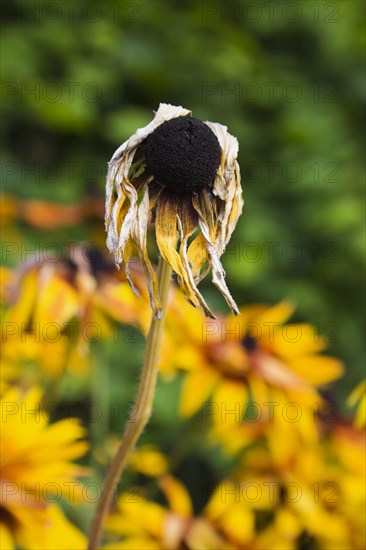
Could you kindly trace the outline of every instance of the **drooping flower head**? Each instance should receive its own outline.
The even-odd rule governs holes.
[[[159,316],[161,309],[157,279],[148,254],[146,240],[148,225],[154,214],[156,241],[161,255],[177,274],[179,284],[189,302],[196,307],[201,307],[207,316],[214,317],[196,285],[212,270],[213,283],[218,287],[233,312],[237,315],[238,309],[226,285],[224,272],[220,259],[231,236],[242,210],[243,203],[239,167],[237,162],[238,144],[237,139],[228,133],[227,128],[217,123],[203,122],[192,117],[190,110],[161,103],[153,120],[144,128],[140,129],[116,150],[109,164],[106,192],[106,214],[107,246],[114,255],[116,266],[123,265],[132,288],[134,288],[128,265],[132,255],[137,250],[146,275],[151,305],[154,315]]]

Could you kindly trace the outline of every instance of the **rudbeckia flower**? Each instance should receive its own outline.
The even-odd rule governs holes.
[[[272,548],[271,543],[282,537],[288,541],[288,545],[279,545],[274,548],[299,548],[299,542],[305,537],[312,547],[327,549],[344,548],[355,549],[364,547],[365,535],[365,452],[362,434],[349,426],[340,424],[332,424],[329,434],[314,445],[298,445],[293,451],[286,463],[279,463],[264,446],[253,446],[244,453],[239,468],[234,475],[235,483],[241,496],[245,495],[254,511],[260,514],[264,528],[259,532],[255,541],[249,548]],[[283,439],[278,433],[277,446],[281,446]]]
[[[224,550],[235,550],[242,547],[252,538],[254,530],[254,515],[245,502],[233,506],[231,502],[222,503],[220,491],[215,492],[200,515],[194,516],[191,497],[184,485],[177,478],[167,475],[159,479],[158,483],[167,503],[166,506],[146,499],[137,494],[122,493],[117,505],[117,510],[110,515],[107,521],[107,531],[115,535],[124,537],[122,541],[111,542],[102,548],[106,550],[180,550],[184,548],[191,550],[217,548]],[[236,530],[233,538],[230,528]]]
[[[212,279],[225,298],[232,311],[237,314],[238,310],[225,282],[225,274],[220,260],[241,213],[243,204],[239,168],[237,161],[238,145],[236,138],[229,134],[226,127],[217,123],[203,122],[193,117],[190,110],[161,103],[153,120],[145,127],[140,129],[116,150],[109,164],[106,189],[106,214],[107,246],[114,255],[117,268],[123,262],[130,285],[134,288],[128,265],[132,255],[137,250],[146,275],[152,310],[155,316],[159,316],[161,308],[157,278],[148,255],[146,238],[149,221],[154,217],[157,246],[163,259],[171,266],[188,301],[196,307],[201,307],[207,316],[214,317],[196,285],[212,268]],[[178,234],[180,242],[177,250]]]
[[[301,434],[304,440],[312,441],[317,439],[317,418],[323,406],[323,399],[318,389],[339,378],[343,371],[343,364],[335,358],[319,353],[327,346],[324,340],[311,325],[287,323],[294,309],[291,303],[284,301],[274,306],[256,305],[240,308],[240,318],[230,315],[214,320],[206,320],[198,310],[192,310],[190,314],[179,296],[175,296],[170,307],[160,369],[163,376],[171,377],[178,370],[186,371],[180,402],[180,415],[187,418],[200,411],[203,421],[214,426],[215,436],[227,442],[233,452],[244,446],[249,436],[257,437],[259,432],[267,430],[270,437],[277,430],[290,437],[284,437],[281,446],[274,445],[282,455],[287,447],[289,453],[294,440],[293,433]],[[238,431],[243,425],[245,429],[240,437]],[[292,422],[294,416],[298,417],[298,421]],[[233,429],[238,436],[233,438]]]
[[[97,250],[79,246],[70,251],[70,259],[52,263],[44,262],[14,270],[8,274],[4,291],[4,299],[5,305],[1,329],[3,348],[0,379],[5,388],[12,381],[18,379],[22,366],[27,366],[27,378],[32,379],[34,375],[45,374],[50,378],[57,379],[66,369],[76,375],[85,375],[90,365],[90,342],[112,338],[115,323],[133,323],[142,328],[148,319],[149,305],[146,291],[143,299],[138,299],[131,290],[124,276],[118,276],[112,262],[108,260]],[[143,281],[142,274],[136,273],[139,288],[143,294]]]
[[[65,419],[49,425],[46,412],[40,408],[43,393],[38,388],[34,388],[25,393],[16,388],[10,388],[1,400],[1,436],[0,457],[1,461],[0,484],[2,496],[0,506],[0,525],[1,547],[7,550],[17,547],[32,550],[66,549],[71,548],[75,550],[85,548],[86,538],[65,516],[58,504],[63,499],[72,502],[82,497],[82,485],[76,481],[78,476],[85,475],[85,469],[73,462],[84,454],[88,447],[85,437],[85,431],[75,419]]]

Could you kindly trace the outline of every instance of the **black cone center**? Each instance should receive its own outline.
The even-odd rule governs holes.
[[[242,340],[242,344],[248,353],[254,352],[257,348],[257,339],[249,332],[248,331]]]
[[[208,126],[199,120],[188,116],[182,116],[170,120],[163,123],[152,133],[146,138],[146,164],[148,170],[159,184],[166,186],[177,191],[195,191],[207,186],[212,187],[214,179],[221,162],[221,150],[219,142],[216,136]]]

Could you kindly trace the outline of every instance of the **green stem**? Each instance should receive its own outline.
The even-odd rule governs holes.
[[[162,308],[162,316],[158,319],[153,317],[147,340],[147,344],[142,374],[134,409],[137,413],[137,420],[134,415],[133,422],[129,421],[126,427],[119,447],[115,456],[112,461],[106,474],[101,496],[98,502],[91,528],[88,550],[96,550],[101,538],[105,517],[110,509],[117,484],[127,463],[131,453],[150,418],[151,414],[156,385],[159,359],[164,326],[168,294],[172,270],[170,266],[161,258],[159,262],[158,279]]]
[[[92,422],[90,426],[90,438],[92,447],[95,451],[95,456],[101,456],[103,459],[106,453],[105,446],[102,446],[108,434],[109,426],[109,405],[110,371],[109,366],[105,356],[105,348],[98,344],[93,346],[93,356],[92,387],[92,393],[93,401],[98,407],[98,409],[101,413],[100,417],[97,422]],[[98,472],[100,475],[100,463],[98,463]],[[94,458],[93,467],[97,466]]]

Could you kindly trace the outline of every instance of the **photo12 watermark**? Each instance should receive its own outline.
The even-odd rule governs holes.
[[[302,483],[295,481],[284,482],[277,480],[267,480],[259,481],[254,480],[236,481],[227,480],[222,482],[217,485],[206,487],[203,495],[205,500],[215,495],[221,503],[233,505],[238,504],[245,504],[252,505],[260,502],[264,506],[273,505],[277,503],[288,505],[297,503],[302,499],[307,500],[311,500],[316,503],[322,502],[327,505],[340,503],[339,486],[335,481],[322,482],[317,480],[312,483]]]
[[[238,344],[247,345],[245,339],[249,336],[251,341],[250,344],[253,349],[263,340],[268,343],[274,344],[276,337],[280,336],[282,340],[288,344],[296,344],[303,339],[317,343],[331,344],[339,342],[338,334],[340,326],[333,321],[324,323],[314,323],[310,325],[306,325],[295,323],[291,323],[283,324],[278,321],[265,321],[261,323],[254,321],[245,322],[237,320],[229,324],[225,321],[211,320],[207,320],[202,323],[202,343],[208,345],[213,344],[230,342]]]
[[[109,337],[114,343],[135,344],[141,344],[142,339],[139,335],[139,328],[138,324],[133,322],[127,323],[121,325],[110,322],[107,326],[93,321],[82,322],[72,320],[61,324],[55,321],[50,321],[45,323],[33,322],[31,326],[28,322],[21,322],[3,321],[1,324],[1,340],[2,344],[9,343],[13,345],[26,345],[32,343],[39,343],[56,344],[67,338],[68,344],[84,343],[91,344],[99,342]]]
[[[39,424],[47,421],[51,418],[53,423],[59,420],[68,421],[71,425],[80,420],[89,424],[96,424],[107,418],[111,422],[118,424],[123,422],[136,423],[140,421],[140,412],[138,407],[135,402],[130,401],[122,404],[118,401],[111,402],[108,406],[102,405],[96,401],[86,401],[64,402],[61,407],[59,402],[49,401],[42,403],[37,401],[31,409],[25,401],[7,401],[3,400],[1,403],[1,422],[4,424],[10,423],[15,419],[22,424],[31,423]]]
[[[97,503],[101,497],[102,489],[102,485],[98,482],[89,480],[81,481],[74,480],[61,482],[50,481],[46,482],[35,481],[34,483],[24,482],[19,483],[6,481],[0,484],[1,501],[4,505],[12,503],[15,499],[20,503],[24,505],[32,505],[45,503],[50,504],[60,503],[65,500],[70,503]],[[120,500],[124,503],[134,505],[141,502],[141,498],[138,487],[134,484],[116,483],[113,490],[113,502],[116,503]]]
[[[338,405],[332,402],[328,403],[315,402],[311,405],[306,405],[293,401],[285,403],[270,401],[259,403],[254,401],[250,401],[244,405],[238,402],[228,404],[227,402],[207,401],[202,404],[201,411],[201,420],[204,425],[213,420],[222,424],[240,424],[244,423],[251,424],[262,422],[271,424],[278,421],[293,424],[297,424],[305,416],[311,415],[315,424],[320,423],[328,424],[335,423],[339,420],[340,410]]]
[[[226,23],[231,22],[253,24],[260,22],[270,24],[293,24],[303,20],[318,24],[329,24],[333,25],[339,23],[341,16],[341,3],[338,1],[289,1],[283,2],[278,0],[250,1],[229,0],[222,3],[220,0],[203,0],[201,4],[201,21],[205,24],[216,22]]]
[[[2,20],[6,23],[11,22],[15,14],[22,23],[54,25],[65,23],[69,25],[76,25],[81,23],[87,25],[94,25],[99,23],[106,18],[117,24],[128,25],[135,25],[139,23],[144,4],[146,0],[140,0],[136,1],[127,0],[123,2],[116,0],[108,0],[104,2],[89,0],[63,0],[59,1],[53,0],[21,0],[15,3],[9,2],[2,2],[1,10]]]
[[[273,81],[260,82],[256,81],[249,81],[243,82],[235,80],[236,81],[203,81],[201,85],[201,98],[203,103],[209,103],[214,100],[224,104],[231,104],[235,103],[252,104],[259,103],[267,105],[274,105],[278,103],[298,103],[301,101],[310,101],[316,104],[323,103],[338,103],[340,100],[340,90],[339,83],[335,82],[316,82],[311,85],[305,85],[301,82],[291,81],[287,82]]]

